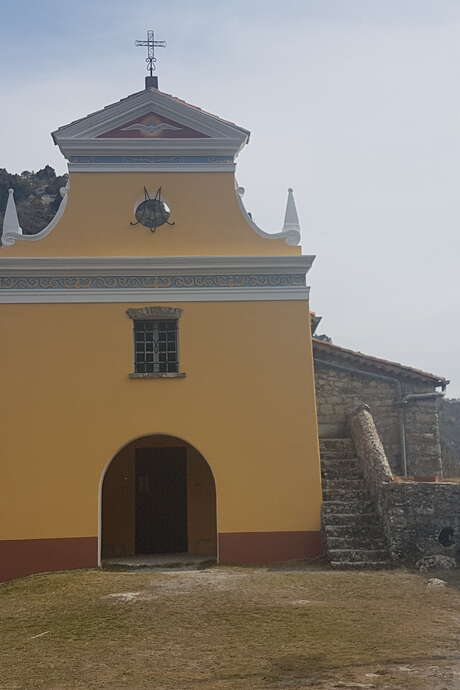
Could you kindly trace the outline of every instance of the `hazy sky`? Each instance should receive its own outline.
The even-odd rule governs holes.
[[[460,306],[458,273],[460,262],[460,0],[241,0],[231,2],[170,0],[166,3],[83,0],[0,0],[0,53],[2,106],[0,110],[0,166],[14,172],[52,165],[61,173],[66,164],[48,134],[54,129],[144,87],[144,51],[133,44],[151,27],[169,46],[158,51],[160,88],[252,130],[251,143],[241,155],[236,176],[246,190],[245,203],[259,225],[268,232],[281,230],[287,187],[293,186],[303,229],[303,251],[318,255],[309,277],[312,309],[324,317],[318,332],[327,332],[337,344],[408,364],[452,379],[447,395],[460,397]]]

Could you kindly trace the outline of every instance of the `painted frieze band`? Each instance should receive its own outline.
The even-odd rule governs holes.
[[[305,286],[305,276],[301,274],[284,275],[280,274],[248,274],[246,275],[187,275],[149,276],[69,276],[65,277],[47,276],[28,277],[22,276],[0,277],[0,290],[56,290],[118,289],[122,290],[127,289],[147,288],[154,289],[183,288],[234,288],[243,287],[247,288]]]
[[[234,156],[224,155],[141,155],[131,154],[121,155],[69,155],[69,171],[78,172],[95,172],[99,171],[112,172],[123,171],[204,172],[208,171],[217,172],[232,172],[235,168]]]
[[[212,156],[175,156],[121,155],[116,156],[104,155],[76,155],[74,156],[69,156],[69,162],[75,164],[114,164],[135,163],[158,164],[170,163],[173,164],[198,164],[202,163],[227,164],[233,164],[233,156],[222,156],[218,155]]]
[[[313,261],[314,256],[293,256],[289,257],[104,257],[8,258],[0,259],[0,303],[128,302],[222,301],[287,300],[308,300],[308,288],[306,284],[306,275]]]

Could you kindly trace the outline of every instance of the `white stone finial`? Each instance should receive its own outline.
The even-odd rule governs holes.
[[[292,188],[289,188],[284,222],[283,231],[287,231],[293,229],[300,231],[300,226],[296,207]]]
[[[18,236],[22,236],[22,229],[19,223],[16,206],[14,198],[14,191],[11,187],[8,191],[8,199],[3,222],[3,230],[1,240],[2,246],[10,246],[14,244]]]
[[[300,225],[299,221],[292,188],[289,187],[283,228],[283,232],[288,233],[287,243],[293,245],[297,245],[300,240]]]

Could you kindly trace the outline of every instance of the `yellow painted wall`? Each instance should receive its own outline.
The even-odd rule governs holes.
[[[214,480],[209,466],[198,452],[193,448],[189,447],[187,457],[187,516],[188,538],[188,552],[199,555],[216,555],[217,549],[216,514],[216,500]]]
[[[0,445],[2,456],[2,500],[0,504],[0,539],[23,539],[98,535],[99,487],[106,465],[128,441],[150,434],[168,434],[188,441],[205,457],[216,480],[219,532],[319,530],[320,523],[320,483],[308,303],[300,301],[260,302],[168,303],[184,309],[180,324],[181,369],[188,375],[183,379],[128,379],[133,367],[132,322],[126,315],[126,308],[140,304],[61,304],[1,305],[0,352],[2,379]],[[142,234],[152,240],[149,231],[131,229]]]
[[[129,446],[120,451],[113,460],[104,478],[102,508],[102,531],[103,555],[107,557],[132,555],[135,551],[135,481],[134,448]]]
[[[1,256],[167,256],[212,255],[228,256],[243,255],[299,255],[301,248],[287,245],[283,239],[273,240],[261,237],[248,224],[237,203],[233,173],[144,173],[72,173],[68,206],[58,226],[45,238],[37,242],[18,242],[11,247],[1,247]],[[134,216],[134,208],[144,197],[144,184],[153,194],[161,185],[164,198],[172,210],[171,221],[175,222],[174,226],[163,225],[154,233],[141,225],[131,226]],[[280,208],[280,231],[282,217]]]

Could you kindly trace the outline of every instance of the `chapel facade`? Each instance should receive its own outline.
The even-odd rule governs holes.
[[[0,253],[0,286],[2,387],[0,445],[2,452],[2,492],[0,530],[0,580],[35,572],[99,566],[106,557],[146,554],[185,553],[208,556],[220,563],[265,563],[319,556],[321,488],[307,278],[314,257],[301,254],[299,226],[293,195],[289,192],[284,227],[277,235],[261,231],[246,212],[235,179],[235,158],[249,140],[248,131],[163,92],[150,80],[144,89],[53,132],[53,139],[69,163],[69,183],[55,219],[37,235],[22,234],[11,190],[6,211]]]

